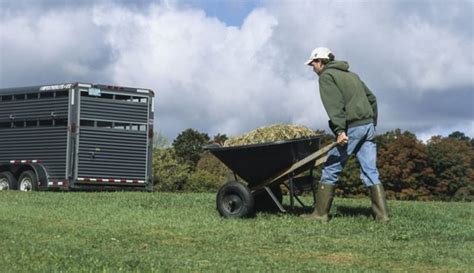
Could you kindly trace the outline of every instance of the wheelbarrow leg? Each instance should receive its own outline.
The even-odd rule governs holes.
[[[311,206],[308,206],[295,194],[294,189],[294,184],[293,177],[291,176],[289,176],[288,181],[288,185],[284,183],[283,185],[289,190],[290,200],[290,204],[291,210],[294,210],[295,204],[295,200],[304,208],[311,208]],[[315,194],[313,190],[313,195],[315,195]]]
[[[278,207],[281,212],[285,213],[286,211],[283,207],[282,205],[276,197],[271,189],[267,186],[263,187],[270,196],[274,202]]]
[[[314,181],[313,170],[314,172],[314,166],[313,166],[310,171],[310,175],[312,180],[311,187],[313,197],[313,201],[312,208],[314,208],[316,204],[316,189]]]
[[[294,210],[294,190],[293,177],[294,176],[290,175],[288,180],[289,180],[290,199],[290,204],[291,210]]]

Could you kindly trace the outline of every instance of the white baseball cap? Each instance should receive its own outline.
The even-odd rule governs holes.
[[[311,53],[309,60],[304,64],[309,65],[316,59],[329,59],[329,54],[332,54],[331,50],[329,48],[323,47],[316,47]]]

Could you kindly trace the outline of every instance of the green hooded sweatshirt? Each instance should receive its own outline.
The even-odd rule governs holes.
[[[321,99],[330,119],[329,123],[331,130],[337,135],[340,131],[345,131],[349,128],[370,123],[377,124],[377,104],[375,95],[369,89],[360,79],[357,74],[349,71],[349,65],[347,62],[334,60],[325,65],[319,76],[319,86]]]

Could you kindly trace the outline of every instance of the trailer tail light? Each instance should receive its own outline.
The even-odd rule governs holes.
[[[76,123],[71,123],[71,125],[69,127],[69,131],[72,133],[76,133],[77,127]]]
[[[116,90],[123,90],[126,88],[122,87],[109,85],[108,84],[107,89]]]
[[[48,186],[59,187],[68,187],[68,182],[67,180],[63,181],[53,180],[48,182]]]
[[[44,162],[41,160],[10,160],[9,162],[12,164],[28,164],[35,163],[35,164],[39,163],[40,164]]]
[[[152,128],[149,128],[148,131],[148,138],[151,139],[153,138],[154,133]]]

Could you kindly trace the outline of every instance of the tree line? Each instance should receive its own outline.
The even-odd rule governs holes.
[[[375,137],[375,141],[377,145],[377,164],[380,174],[380,178],[385,188],[388,199],[409,200],[474,201],[474,140],[459,131],[454,132],[446,137],[438,136],[433,136],[425,143],[417,138],[413,133],[397,129]],[[154,172],[155,189],[161,191],[179,191],[216,192],[221,185],[234,178],[233,173],[216,158],[204,150],[204,146],[212,143],[223,144],[228,137],[224,134],[217,134],[211,138],[208,134],[200,132],[194,129],[186,129],[177,136],[171,144],[160,134],[155,134],[153,166]],[[353,155],[345,167],[337,186],[336,195],[346,197],[363,196],[367,194],[367,190],[359,178],[360,174],[359,164]],[[325,133],[321,136],[322,146],[334,140],[334,136]],[[312,173],[318,182],[321,174],[321,166]]]

